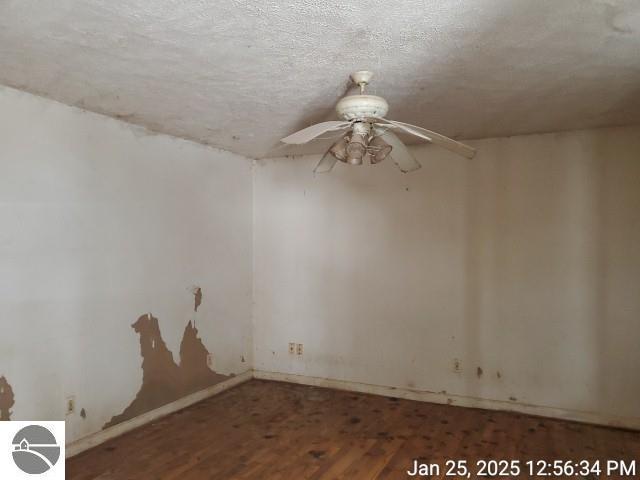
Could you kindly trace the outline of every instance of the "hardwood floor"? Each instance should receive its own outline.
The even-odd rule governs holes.
[[[467,459],[471,472],[477,471],[476,461],[496,459],[519,460],[523,471],[509,478],[531,478],[524,464],[528,460],[620,460],[640,462],[640,433],[585,425],[517,414],[440,405],[282,383],[253,380],[89,450],[67,461],[67,479],[181,479],[365,479],[428,478],[407,476],[407,470],[412,469],[414,458],[424,463],[441,465],[441,473],[430,478],[445,478],[445,460]]]

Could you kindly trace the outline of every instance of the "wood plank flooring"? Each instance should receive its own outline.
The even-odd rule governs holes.
[[[414,459],[430,464],[439,464],[443,470],[430,478],[456,478],[445,475],[445,460],[466,458],[473,472],[477,460],[503,459],[520,461],[522,465],[528,460],[607,460],[611,459],[640,462],[640,433],[585,425],[517,414],[440,405],[282,383],[253,380],[89,450],[67,461],[67,478],[80,480],[149,479],[262,479],[408,479],[407,470],[411,469]],[[531,478],[527,471],[508,478]]]

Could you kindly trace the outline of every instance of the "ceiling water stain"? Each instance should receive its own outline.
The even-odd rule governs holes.
[[[194,311],[196,311],[197,313],[198,308],[201,304],[202,300],[202,290],[200,287],[196,287],[194,291]]]
[[[4,376],[0,377],[0,421],[10,421],[11,412],[11,407],[15,404],[13,389]]]
[[[142,385],[135,398],[127,408],[120,414],[113,417],[103,428],[107,428],[137,416],[229,378],[210,369],[207,364],[208,351],[197,334],[198,330],[189,322],[185,328],[180,348],[180,365],[174,362],[172,354],[162,338],[157,318],[148,313],[139,317],[132,327],[140,337],[140,349],[143,360],[142,364],[143,376]]]

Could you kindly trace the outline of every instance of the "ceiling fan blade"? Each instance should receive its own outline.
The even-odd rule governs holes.
[[[388,130],[375,129],[376,134],[392,147],[392,149],[389,155],[400,170],[404,173],[406,173],[420,169],[422,165],[417,161],[405,145],[395,134]]]
[[[330,131],[339,130],[347,128],[352,123],[343,121],[328,121],[313,125],[292,134],[282,139],[281,142],[289,144],[301,144],[306,143],[323,134]]]
[[[338,159],[332,155],[331,151],[327,151],[316,166],[313,171],[315,173],[327,173],[331,171],[335,165],[337,163]]]
[[[386,122],[392,126],[411,134],[424,139],[443,148],[470,159],[475,156],[476,150],[473,148],[462,143],[432,131],[416,126],[396,121],[384,119],[380,119],[384,122]]]

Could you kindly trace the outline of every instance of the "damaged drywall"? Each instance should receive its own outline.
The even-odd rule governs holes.
[[[197,334],[198,330],[189,322],[185,328],[180,348],[180,365],[175,363],[171,352],[162,338],[157,318],[149,313],[139,317],[132,327],[140,337],[140,350],[143,360],[142,364],[143,376],[142,385],[135,398],[129,406],[120,414],[113,417],[103,428],[110,427],[154,409],[229,378],[210,369],[208,365],[208,351]]]
[[[196,287],[194,291],[194,311],[197,312],[198,308],[201,304],[202,300],[202,290],[200,287]]]
[[[0,182],[0,213],[3,229],[0,251],[2,257],[0,315],[8,324],[0,336],[0,376],[5,376],[15,395],[15,406],[7,388],[0,401],[4,416],[13,420],[64,418],[67,425],[66,438],[69,443],[100,431],[106,422],[123,411],[133,401],[142,383],[139,337],[130,326],[141,314],[152,311],[159,320],[162,336],[178,365],[181,338],[190,318],[208,350],[214,353],[214,369],[223,374],[250,370],[251,330],[251,261],[251,162],[236,155],[161,135],[146,136],[124,123],[0,86],[0,156],[4,164]],[[201,304],[195,314],[193,286],[202,288]],[[76,398],[75,413],[66,416],[66,397]],[[30,348],[16,348],[28,337]],[[241,364],[240,355],[248,357],[248,363]]]
[[[8,382],[4,376],[0,377],[0,421],[9,421],[12,413],[11,409],[14,405],[15,401],[13,390],[11,386]]]

